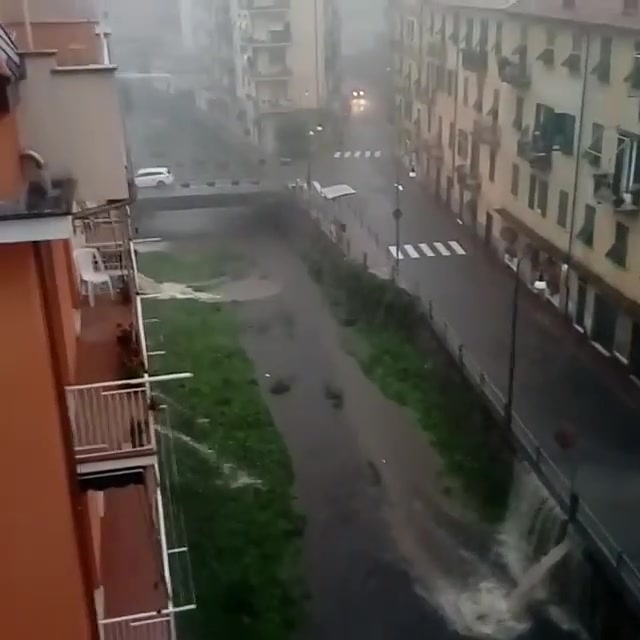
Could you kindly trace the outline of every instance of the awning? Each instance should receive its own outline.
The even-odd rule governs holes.
[[[340,184],[322,188],[322,194],[326,199],[333,200],[346,196],[353,195],[357,192],[352,188],[345,184]]]

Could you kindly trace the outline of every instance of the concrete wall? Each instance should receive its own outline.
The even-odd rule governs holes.
[[[36,151],[42,155],[52,176],[59,174],[69,174],[77,180],[76,198],[93,203],[101,203],[108,199],[125,199],[128,194],[126,171],[126,152],[123,122],[121,117],[115,78],[115,67],[55,67],[55,56],[38,54],[27,56],[27,78],[21,85],[22,99],[18,109],[22,145]]]

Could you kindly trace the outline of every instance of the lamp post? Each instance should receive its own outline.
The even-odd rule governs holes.
[[[505,414],[505,425],[508,430],[512,429],[513,415],[514,384],[516,364],[517,342],[517,331],[519,312],[520,293],[521,285],[520,269],[523,258],[517,256],[515,270],[512,309],[510,328],[510,338],[507,395],[504,412]],[[548,288],[546,282],[540,273],[533,284],[533,291],[542,297],[546,292]]]
[[[403,213],[401,209],[400,195],[404,188],[400,182],[397,179],[394,186],[395,194],[395,207],[392,213],[395,224],[395,248],[394,275],[394,280],[399,274],[400,248],[400,223]],[[412,179],[416,177],[417,173],[414,167],[412,166],[409,171],[408,176]],[[398,174],[396,171],[396,177]]]
[[[319,124],[316,127],[308,132],[309,140],[307,158],[307,187],[310,188],[312,180],[312,163],[313,141],[317,133],[321,133],[323,130],[323,126]]]

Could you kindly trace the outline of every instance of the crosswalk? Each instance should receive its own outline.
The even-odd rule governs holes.
[[[382,154],[381,150],[348,150],[346,151],[336,151],[333,156],[336,159],[342,159],[340,158],[349,159],[351,158],[356,159],[370,159],[374,158],[377,159],[381,158]]]
[[[438,257],[462,256],[467,254],[465,250],[458,241],[452,240],[448,241],[436,241],[429,243],[419,243],[414,246],[413,244],[401,244],[399,248],[395,245],[389,245],[388,249],[394,259],[403,259],[406,257],[412,259]]]

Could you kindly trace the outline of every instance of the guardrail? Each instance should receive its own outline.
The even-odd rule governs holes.
[[[99,622],[102,640],[172,640],[172,621],[169,615],[150,614],[146,617],[138,617],[134,616],[129,619],[104,620]]]
[[[520,453],[531,467],[565,514],[569,513],[573,494],[577,499],[577,509],[572,524],[581,534],[592,550],[598,554],[612,577],[617,578],[633,599],[633,603],[640,611],[640,572],[638,568],[612,538],[605,527],[588,506],[570,481],[544,450],[517,414],[512,412],[511,436]],[[443,345],[457,362],[461,370],[496,416],[506,424],[505,397],[472,356],[446,320],[436,317],[433,302],[402,282],[400,277],[401,286],[418,297],[424,308],[431,326]],[[338,207],[315,194],[301,188],[302,202],[311,209],[311,213],[326,234],[335,242],[339,243],[347,258],[359,262],[362,256],[352,254],[348,231],[336,236],[333,232],[332,220],[337,216],[351,215],[370,236],[370,241],[379,249],[383,248],[379,237],[364,221],[363,203],[355,199],[352,205]],[[393,263],[389,261],[389,274],[393,268]],[[385,260],[389,260],[390,254],[385,253]]]

